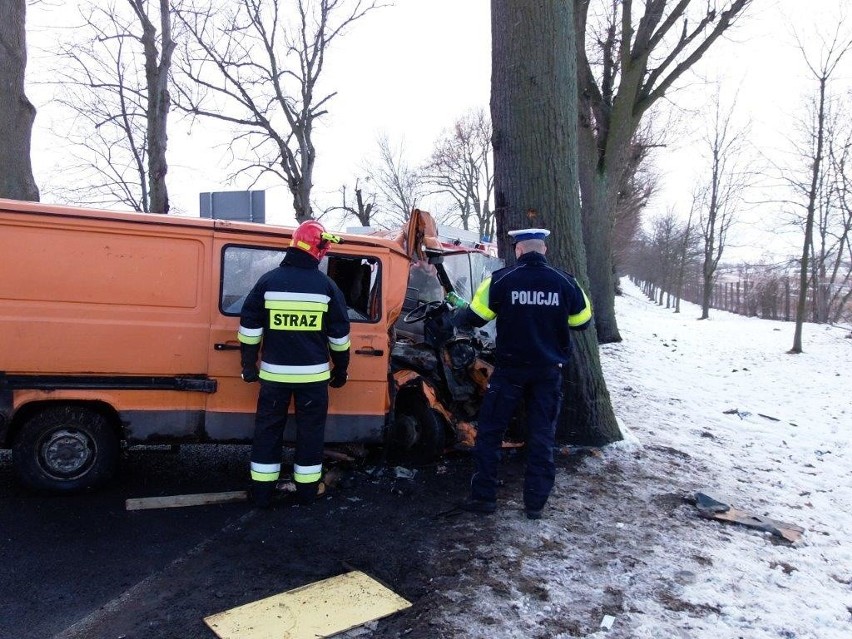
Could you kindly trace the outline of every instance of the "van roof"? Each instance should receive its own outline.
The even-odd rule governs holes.
[[[276,225],[195,217],[132,212],[124,212],[51,204],[4,199],[0,198],[0,212],[17,212],[29,214],[67,218],[111,220],[149,225],[149,224],[199,228],[219,232],[229,231],[261,235],[289,237],[295,228]],[[401,246],[395,241],[389,238],[348,233],[340,233],[347,244],[365,246],[382,247],[402,255],[406,255]]]

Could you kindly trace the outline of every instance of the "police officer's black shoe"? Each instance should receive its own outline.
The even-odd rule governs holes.
[[[459,504],[458,508],[463,511],[480,514],[490,514],[496,512],[496,502],[483,500],[472,498],[468,498]]]
[[[526,508],[525,510],[526,518],[532,520],[538,520],[542,518],[542,509],[538,509]]]

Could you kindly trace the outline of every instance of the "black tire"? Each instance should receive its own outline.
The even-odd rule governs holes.
[[[423,465],[435,462],[444,451],[446,439],[446,431],[443,417],[430,407],[426,399],[419,390],[402,390],[396,400],[395,423],[395,430],[393,439],[394,457],[398,457],[405,463],[416,465]]]
[[[104,415],[88,407],[71,405],[59,405],[45,408],[28,418],[19,431],[12,448],[14,469],[22,484],[34,490],[66,493],[79,491],[100,485],[115,475],[120,451],[119,438]]]

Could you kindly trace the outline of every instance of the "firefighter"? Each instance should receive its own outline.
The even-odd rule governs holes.
[[[247,297],[242,309],[238,337],[241,344],[242,379],[247,382],[260,381],[251,460],[252,497],[256,506],[264,508],[270,505],[276,483],[280,476],[284,430],[291,398],[295,402],[296,440],[293,473],[298,503],[307,505],[315,499],[321,478],[325,425],[328,407],[328,387],[339,388],[346,384],[350,353],[350,324],[343,294],[333,280],[319,270],[318,265],[331,244],[341,242],[340,238],[327,232],[319,222],[310,220],[303,223],[294,231],[290,245],[280,266],[261,276]],[[259,351],[262,355],[259,370],[257,363]]]
[[[563,366],[567,363],[570,351],[569,330],[584,330],[589,326],[592,316],[590,300],[572,275],[549,265],[545,257],[547,229],[533,228],[509,232],[517,260],[516,265],[496,271],[479,286],[469,306],[456,312],[453,322],[457,326],[481,326],[496,317],[496,362],[479,414],[476,439],[473,455],[475,465],[469,498],[460,505],[463,510],[479,513],[495,512],[498,468],[502,438],[519,403],[525,401],[527,420],[527,455],[523,494],[526,517],[539,520],[554,483],[555,475],[554,453],[556,420],[561,406]]]

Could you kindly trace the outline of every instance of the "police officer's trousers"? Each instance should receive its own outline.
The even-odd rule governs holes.
[[[288,417],[288,410],[291,398],[295,398],[296,442],[294,464],[294,477],[297,499],[304,504],[315,498],[322,471],[325,425],[328,408],[328,386],[326,382],[305,384],[285,384],[262,381],[258,401],[251,458],[252,490],[255,501],[261,505],[267,505],[280,474],[283,446],[283,436]]]
[[[523,495],[525,507],[530,510],[539,510],[543,508],[553,487],[555,476],[554,452],[556,420],[561,406],[562,392],[562,367],[555,365],[546,368],[520,367],[502,367],[498,365],[493,372],[480,410],[474,452],[475,471],[471,483],[471,498],[490,502],[496,501],[498,470],[502,440],[509,423],[521,400],[525,400],[528,432],[526,447],[527,457]]]

